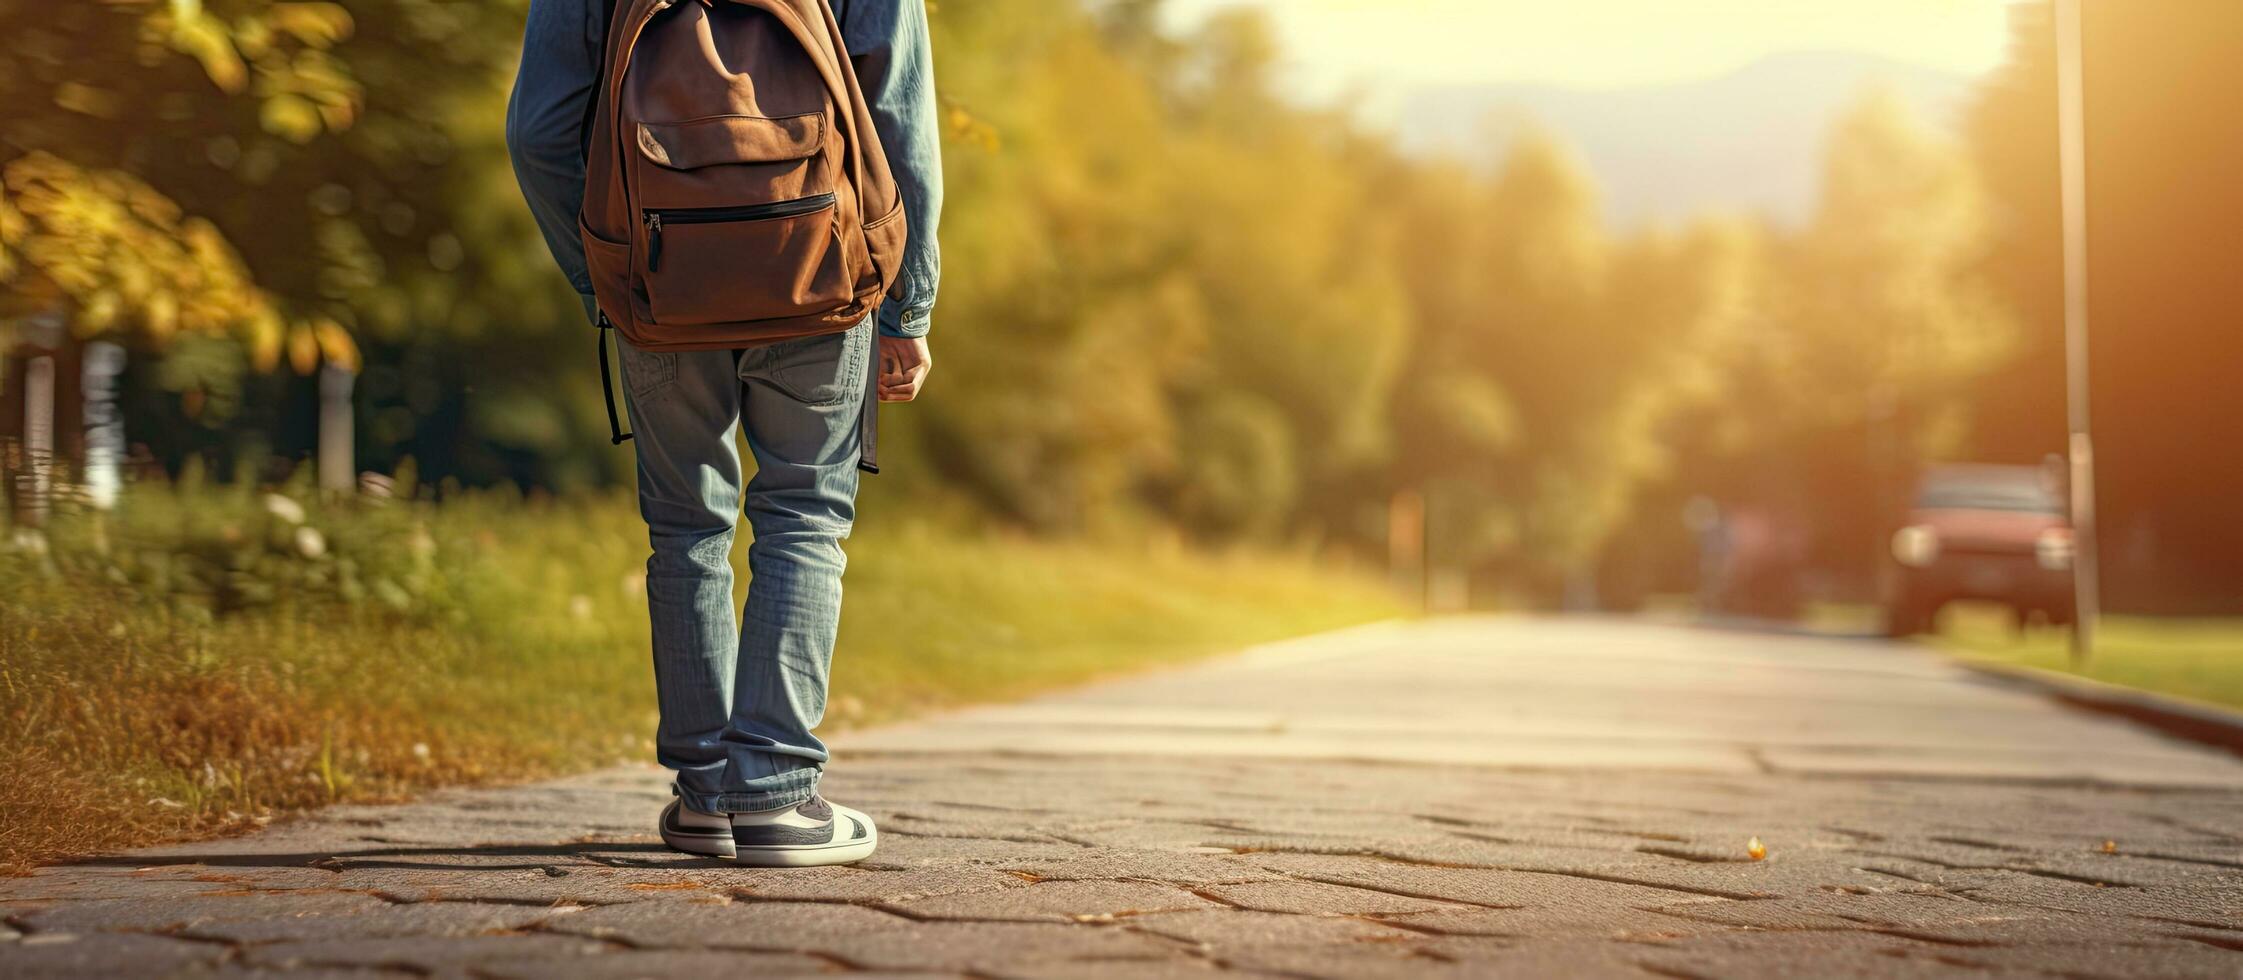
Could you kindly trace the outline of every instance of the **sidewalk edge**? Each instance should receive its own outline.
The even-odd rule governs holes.
[[[2243,713],[2211,704],[2152,692],[2035,667],[1982,661],[1947,653],[1947,659],[1962,668],[2013,686],[2029,689],[2081,709],[2122,717],[2170,735],[2213,746],[2243,757]]]

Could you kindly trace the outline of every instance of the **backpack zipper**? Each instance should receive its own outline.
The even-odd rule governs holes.
[[[829,208],[836,203],[836,194],[829,192],[800,199],[745,206],[685,208],[644,211],[644,220],[648,243],[648,272],[652,274],[658,268],[661,251],[661,234],[665,224],[685,224],[718,223],[772,219],[801,216]]]

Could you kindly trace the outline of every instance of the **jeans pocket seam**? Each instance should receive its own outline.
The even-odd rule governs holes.
[[[761,376],[764,381],[791,399],[810,407],[829,408],[845,404],[853,390],[863,385],[866,355],[858,347],[855,334],[862,331],[861,326],[848,333],[837,335],[840,340],[841,371],[830,397],[812,397],[815,390],[824,384],[802,386],[787,376],[791,369],[809,365],[767,365]],[[823,340],[828,338],[819,336],[808,340]]]
[[[642,397],[651,394],[675,382],[678,377],[678,356],[673,353],[651,352],[626,347],[626,352],[621,355],[626,362],[624,376],[626,388],[633,397]]]

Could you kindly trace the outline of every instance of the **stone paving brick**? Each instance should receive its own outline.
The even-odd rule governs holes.
[[[1923,844],[1888,844],[1857,851],[1864,856],[1874,858],[1898,858],[1958,870],[2013,870],[2031,873],[2044,873],[2095,884],[2141,887],[2194,879],[2217,881],[2230,877],[2212,868],[2184,865],[2172,868],[2147,866],[2148,862],[2116,860],[2102,855],[2016,851],[2000,853]]]
[[[2101,888],[2076,882],[2012,872],[1990,872],[1964,879],[1954,878],[1940,879],[1949,891],[1975,900],[2008,905],[2033,907],[2098,916],[2132,916],[2243,932],[2243,881],[2225,884],[2188,884],[2135,889]]]
[[[880,845],[874,856],[860,867],[887,869],[974,866],[1004,869],[1023,862],[1044,861],[1056,863],[1075,859],[1089,850],[1077,845],[1059,841],[1033,842],[977,838],[930,837],[898,832],[882,823]]]
[[[57,904],[10,919],[31,938],[48,933],[141,932],[167,932],[224,922],[248,922],[284,919],[311,922],[352,917],[387,908],[390,904],[370,895],[343,893],[291,893],[272,895],[163,897],[136,899],[111,899]]]
[[[223,946],[150,935],[107,935],[87,933],[52,932],[0,944],[0,974],[18,977],[79,977],[109,980],[120,977],[158,975],[181,972],[199,965],[216,964],[228,951]]]
[[[1102,820],[1050,825],[1045,831],[1053,836],[1088,847],[1178,850],[1204,846],[1221,846],[1233,840],[1248,842],[1248,846],[1267,846],[1280,842],[1303,842],[1319,839],[1313,834],[1291,834],[1276,836],[1243,833],[1234,829],[1209,823],[1162,820]]]
[[[981,868],[946,868],[903,870],[870,870],[851,867],[777,870],[737,870],[721,880],[737,893],[770,900],[841,901],[901,901],[919,897],[1024,887],[1029,883],[1016,875]]]
[[[1173,885],[1138,881],[1060,881],[1038,882],[1028,887],[935,896],[882,903],[882,907],[915,918],[1000,921],[1107,921],[1146,914],[1218,907],[1214,903]]]
[[[1209,886],[1201,893],[1237,907],[1257,911],[1313,915],[1351,915],[1411,913],[1458,907],[1448,902],[1369,889],[1309,881],[1271,881]]]
[[[17,887],[0,891],[0,915],[13,915],[59,902],[97,902],[101,899],[134,899],[156,895],[176,895],[183,898],[204,893],[212,887],[202,881],[136,881],[106,877],[81,881],[44,872],[35,879],[0,879],[0,888],[21,880]]]
[[[702,862],[689,862],[670,872],[642,870],[621,871],[590,866],[575,868],[560,876],[538,871],[521,872],[401,871],[351,872],[338,877],[338,887],[370,888],[386,899],[402,902],[505,902],[542,905],[595,905],[691,896],[692,889],[720,890],[725,887],[722,875],[733,871],[727,867],[714,867]]]
[[[2155,943],[2171,930],[2155,923],[2125,918],[2109,918],[2019,909],[2015,914],[1995,914],[1968,919],[1890,923],[1868,922],[1864,924],[1875,930],[1929,942],[1966,947],[2058,947],[2074,945],[2090,946],[2111,943]]]
[[[1797,933],[1738,933],[1703,936],[1673,944],[1646,958],[1647,963],[1685,971],[1692,964],[1720,963],[1735,976],[1777,978],[1808,975],[1817,971],[1877,976],[1950,976],[1961,975],[2097,977],[2232,977],[2238,960],[2215,949],[2166,940],[2118,940],[2081,944],[2048,943],[2023,946],[1964,946],[1870,932],[1840,933],[1801,932]]]
[[[196,967],[177,976],[199,980],[267,980],[282,976],[289,980],[406,980],[426,975],[414,969],[363,967],[322,967],[302,966],[291,968],[277,968],[229,962],[214,968]]]
[[[877,930],[838,937],[819,950],[855,967],[892,970],[939,970],[984,972],[1059,971],[1107,961],[1133,961],[1149,965],[1189,962],[1191,954],[1177,944],[1112,925],[1079,924],[930,922],[895,930]]]
[[[1252,975],[1227,968],[1212,961],[1195,958],[1156,960],[1112,960],[1071,961],[1062,963],[987,970],[990,976],[1028,980],[1164,980],[1176,977],[1223,977],[1227,979]]]
[[[2048,976],[2007,968],[1979,957],[1979,950],[1933,944],[1870,932],[1754,932],[1696,936],[1642,948],[1630,958],[1646,971],[1678,976],[1707,976],[1710,964],[1719,964],[1720,976],[1752,980],[1793,980],[1800,977],[1869,977],[1888,978]]]
[[[833,903],[738,901],[722,904],[680,903],[646,903],[593,908],[549,919],[542,927],[547,931],[614,941],[641,948],[690,948],[701,947],[799,952],[819,949],[841,938],[886,930],[903,930],[915,924],[911,920],[863,906]]]
[[[1288,854],[1260,856],[1261,866],[1299,878],[1352,887],[1371,887],[1432,899],[1477,905],[1517,908],[1580,905],[1595,907],[1642,906],[1671,902],[1678,896],[1675,891],[1569,875],[1492,869],[1433,867],[1377,858]]]
[[[1665,939],[1616,941],[1600,937],[1559,935],[1555,937],[1505,938],[1441,938],[1427,941],[1418,947],[1419,956],[1447,964],[1443,969],[1455,976],[1542,978],[1626,978],[1632,980],[1661,975],[1644,969],[1646,955],[1661,948]],[[1672,976],[1697,977],[1709,975],[1702,972],[1677,972]],[[1831,974],[1805,972],[1797,976],[1822,978]]]
[[[1430,941],[1423,937],[1405,937],[1394,939],[1376,935],[1360,941],[1336,944],[1255,946],[1232,948],[1217,957],[1228,968],[1270,972],[1296,977],[1369,978],[1435,978],[1485,976],[1475,964],[1467,964],[1424,951]]]
[[[0,912],[8,907],[53,901],[77,901],[122,898],[146,898],[159,892],[185,897],[223,888],[224,884],[197,880],[191,876],[152,878],[115,874],[80,875],[75,867],[43,870],[20,878],[0,878]]]
[[[1062,856],[998,862],[1005,870],[1044,880],[1155,879],[1176,884],[1195,885],[1273,880],[1279,877],[1250,860],[1251,856],[1212,855],[1136,849],[1078,848]]]
[[[955,839],[989,839],[1023,843],[1050,840],[1044,824],[1031,824],[1023,821],[995,822],[967,822],[939,819],[918,812],[906,806],[880,815],[882,830],[913,836]]]
[[[1778,845],[1770,843],[1770,858],[1758,863],[1702,863],[1674,860],[1618,866],[1551,862],[1521,862],[1504,866],[1520,870],[1536,870],[1551,874],[1600,877],[1615,882],[1682,893],[1741,899],[1773,897],[1824,888],[1873,890],[1891,885],[1894,879],[1861,868],[1867,861],[1852,856],[1799,854],[1774,850]]]
[[[1748,901],[1723,901],[1662,904],[1653,911],[1686,921],[1744,928],[1775,930],[1846,930],[1871,925],[1892,925],[1999,918],[2009,915],[2031,914],[2031,910],[2010,910],[1968,901],[1936,891],[1896,892],[1872,894],[1825,892],[1793,897]]]
[[[1376,917],[1376,921],[1428,934],[1505,939],[1596,936],[1612,939],[1658,939],[1709,932],[1727,928],[1632,906],[1585,904],[1538,905],[1512,909],[1469,908]],[[1706,899],[1705,905],[1730,904],[1722,900]]]
[[[387,906],[351,915],[298,917],[273,915],[197,922],[175,930],[178,936],[250,944],[290,941],[329,941],[347,939],[414,938],[469,936],[520,929],[558,914],[552,909],[539,906],[458,902],[433,902]],[[273,896],[283,902],[287,896]]]
[[[482,960],[476,964],[476,973],[485,977],[539,980],[565,976],[571,980],[641,980],[664,977],[699,978],[811,976],[831,973],[834,964],[808,955],[727,950],[604,950],[593,955],[571,955],[565,952]]]
[[[1257,947],[1326,945],[1367,941],[1402,941],[1412,939],[1412,933],[1362,918],[1339,916],[1316,916],[1236,910],[1200,910],[1149,915],[1134,920],[1129,924],[1132,929],[1198,945],[1219,959],[1238,949]]]
[[[1967,951],[1971,961],[2032,973],[2042,976],[2160,978],[2232,978],[2243,974],[2243,958],[2235,949],[2182,940],[2136,942],[2120,940],[2072,945],[2037,944],[1973,949]]]
[[[1358,842],[1355,846],[1338,845],[1322,849],[1319,853],[1349,854],[1370,853],[1397,860],[1431,864],[1450,864],[1488,867],[1557,870],[1600,870],[1623,874],[1638,868],[1662,868],[1676,865],[1675,859],[1631,850],[1632,838],[1616,845],[1609,840],[1599,846],[1576,836],[1570,844],[1552,844],[1529,840],[1496,841],[1452,836]]]
[[[577,937],[545,935],[504,935],[496,936],[430,936],[404,941],[359,938],[310,940],[247,946],[239,954],[246,965],[288,970],[306,967],[364,967],[402,969],[425,975],[436,974],[457,975],[491,965],[529,961],[596,957],[609,952],[605,944]]]

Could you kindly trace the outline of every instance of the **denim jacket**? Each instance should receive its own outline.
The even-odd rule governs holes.
[[[937,237],[942,191],[938,119],[925,0],[829,0],[903,200],[910,234],[902,269],[902,302],[884,302],[880,316],[883,335],[918,338],[928,332],[941,267]],[[599,72],[606,28],[603,0],[531,0],[522,58],[507,116],[506,135],[518,180],[547,244],[592,317],[596,308],[576,222],[584,191],[584,122]]]

